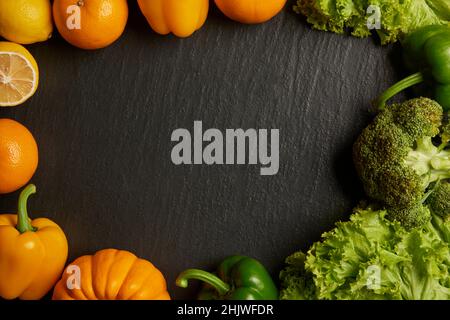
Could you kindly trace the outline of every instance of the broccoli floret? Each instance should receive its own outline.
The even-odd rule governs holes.
[[[417,98],[398,104],[394,104],[381,111],[370,125],[361,134],[354,145],[353,156],[356,169],[368,196],[381,202],[391,211],[392,215],[410,226],[420,224],[422,213],[417,207],[422,201],[430,185],[434,182],[450,178],[450,152],[446,149],[448,144],[447,135],[450,131],[443,123],[444,116],[442,107],[436,102],[427,98]]]
[[[450,145],[450,121],[449,123],[447,118],[447,120],[446,123],[442,126],[441,131],[441,144],[440,149],[443,149]],[[447,116],[448,117],[448,113]]]
[[[387,218],[400,222],[405,229],[408,230],[422,226],[429,222],[431,218],[431,213],[429,208],[421,203],[419,203],[411,207],[404,207],[406,208],[396,207],[388,208],[388,214]]]
[[[435,189],[431,192],[430,196],[427,198],[426,203],[433,213],[445,219],[450,219],[450,183],[446,182],[438,184]]]

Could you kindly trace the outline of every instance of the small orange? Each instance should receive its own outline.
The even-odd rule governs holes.
[[[37,168],[38,162],[38,148],[35,139],[28,129],[21,124],[13,120],[7,119],[0,119],[0,194],[10,193],[15,191],[27,184],[34,174]]]
[[[251,24],[256,24],[266,22],[278,14],[286,4],[287,0],[214,0],[217,6],[225,15],[231,19],[242,23]]]
[[[125,28],[128,17],[128,5],[126,0],[55,0],[53,3],[53,14],[55,23],[58,30],[62,37],[71,44],[77,47],[90,50],[103,48],[109,46],[121,36]]]

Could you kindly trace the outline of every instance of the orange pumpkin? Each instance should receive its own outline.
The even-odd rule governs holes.
[[[80,257],[67,267],[62,278],[57,284],[54,290],[53,296],[53,300],[170,300],[165,279],[161,273],[153,264],[146,260],[140,259],[130,252],[112,249],[98,251],[93,257],[89,255]]]
[[[217,6],[225,15],[231,19],[242,23],[251,24],[256,24],[268,21],[279,13],[285,5],[287,0],[214,0]]]

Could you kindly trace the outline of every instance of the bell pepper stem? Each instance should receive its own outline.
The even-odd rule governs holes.
[[[207,283],[217,290],[220,295],[226,295],[230,290],[230,286],[215,275],[211,273],[202,270],[194,269],[188,269],[180,274],[176,280],[176,285],[182,288],[187,288],[189,280],[193,279],[202,281]]]
[[[21,234],[27,232],[35,232],[38,228],[33,227],[28,216],[27,209],[27,204],[29,196],[36,193],[36,185],[31,184],[23,189],[19,197],[18,206],[17,224],[16,228]]]
[[[424,78],[422,73],[421,72],[417,72],[417,73],[411,75],[398,82],[389,88],[377,99],[376,104],[377,107],[382,110],[385,106],[387,101],[394,96],[404,90],[415,85],[420,83],[424,81]]]

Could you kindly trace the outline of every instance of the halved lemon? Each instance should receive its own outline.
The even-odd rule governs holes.
[[[30,98],[37,90],[39,79],[39,73],[37,63],[29,51],[19,44],[8,42],[0,42],[0,107],[8,107],[20,105]]]

